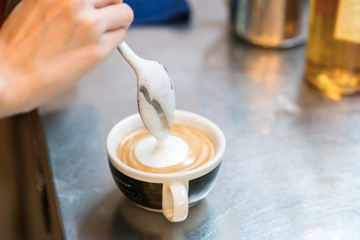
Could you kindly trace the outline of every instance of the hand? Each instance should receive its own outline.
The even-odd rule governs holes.
[[[116,46],[124,39],[126,31],[129,27],[133,19],[133,13],[130,7],[118,0],[22,0],[5,21],[0,31],[0,117],[30,110],[43,103],[67,88],[107,57]]]

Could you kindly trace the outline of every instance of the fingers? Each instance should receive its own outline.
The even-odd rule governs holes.
[[[121,0],[95,0],[94,5],[95,8],[101,8],[111,5],[118,4],[124,2]]]
[[[105,56],[105,57],[109,55],[115,47],[116,48],[124,39],[126,34],[126,30],[124,28],[120,28],[120,29],[109,31],[102,36],[101,45],[102,47],[101,52],[103,52]]]
[[[121,4],[116,4],[107,6],[99,9],[97,11],[97,15],[98,19],[104,22],[104,32],[106,32],[122,28],[128,29],[134,17],[134,14],[132,10],[128,5],[124,3],[119,3]]]
[[[128,5],[124,3],[115,4],[100,8],[96,10],[96,16],[97,22],[101,21],[102,33],[96,49],[97,55],[102,59],[106,58],[112,51],[122,41],[125,37],[126,32],[134,18],[134,14],[132,10]],[[99,0],[102,1],[107,1],[105,0]]]

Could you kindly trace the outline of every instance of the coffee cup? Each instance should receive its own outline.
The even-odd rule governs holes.
[[[158,212],[162,212],[169,221],[173,222],[177,222],[185,220],[188,214],[188,209],[203,199],[207,195],[214,185],[218,176],[226,143],[224,135],[220,128],[210,120],[197,114],[185,111],[176,110],[174,114],[174,124],[191,127],[205,134],[210,140],[214,147],[214,153],[208,161],[188,171],[168,173],[157,173],[141,171],[131,167],[124,163],[118,156],[117,151],[119,144],[125,136],[144,126],[138,113],[119,121],[110,131],[107,137],[106,147],[111,173],[116,184],[124,195],[137,205],[145,209]]]

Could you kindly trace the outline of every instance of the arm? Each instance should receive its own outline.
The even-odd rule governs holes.
[[[116,46],[124,39],[126,31],[133,20],[133,13],[129,6],[125,4],[120,0],[23,0],[16,7],[5,22],[0,30],[0,117],[18,113],[30,110],[45,102],[67,88],[107,57]]]

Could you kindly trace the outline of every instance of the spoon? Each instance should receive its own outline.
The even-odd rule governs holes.
[[[127,61],[134,71],[137,77],[137,102],[140,115],[144,125],[150,133],[153,136],[157,139],[159,143],[163,142],[167,137],[173,121],[173,116],[175,108],[175,94],[172,82],[166,69],[161,63],[141,58],[134,53],[127,44],[123,41],[117,48],[126,61]]]

